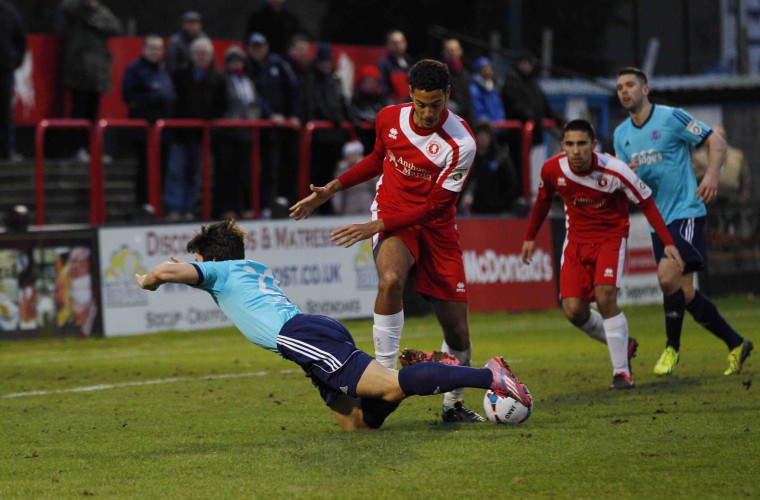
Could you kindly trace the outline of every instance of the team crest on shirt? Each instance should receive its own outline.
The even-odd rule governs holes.
[[[397,140],[398,130],[395,128],[391,128],[389,132],[388,137],[395,140],[396,138]]]
[[[658,141],[661,137],[661,132],[658,130],[656,129],[651,132],[650,137],[652,141]]]
[[[434,157],[435,157],[439,154],[441,150],[441,146],[439,142],[433,140],[427,143],[426,150],[429,156]]]
[[[608,180],[604,177],[600,177],[597,181],[598,186],[602,188],[606,188],[608,185]]]

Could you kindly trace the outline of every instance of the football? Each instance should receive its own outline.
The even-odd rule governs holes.
[[[519,424],[524,422],[531,416],[532,406],[528,407],[524,406],[521,402],[511,397],[504,397],[497,394],[491,390],[487,390],[485,394],[483,402],[484,410],[488,419],[495,424]]]

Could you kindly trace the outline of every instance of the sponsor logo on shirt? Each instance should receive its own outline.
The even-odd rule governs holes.
[[[647,165],[651,165],[659,163],[663,161],[663,157],[662,152],[656,149],[652,148],[644,151],[636,152],[631,155],[631,162],[637,162],[640,166]]]
[[[566,179],[563,177],[559,177],[557,181],[558,186],[566,186]]]
[[[577,197],[573,199],[573,205],[577,207],[582,207],[601,208],[607,205],[609,198],[607,197],[597,199],[588,197]]]
[[[417,167],[412,163],[405,160],[400,156],[396,157],[392,150],[387,149],[387,154],[386,156],[390,162],[394,165],[395,169],[403,175],[408,177],[421,178],[427,180],[429,180],[433,177],[430,171]]]
[[[658,130],[656,129],[651,132],[650,137],[652,141],[658,141],[661,137],[661,132]]]
[[[395,128],[391,128],[389,132],[388,137],[395,140],[396,139],[397,139],[398,134],[398,130]]]
[[[612,268],[606,268],[604,271],[604,277],[605,277],[609,278],[614,277],[614,272]]]
[[[465,288],[465,283],[463,282],[458,282],[456,288],[456,292],[459,293],[463,293],[466,291]]]

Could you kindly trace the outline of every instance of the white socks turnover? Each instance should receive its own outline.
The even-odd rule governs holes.
[[[603,320],[604,330],[606,334],[608,348],[613,367],[613,374],[624,372],[630,376],[627,354],[629,337],[627,321],[625,316],[622,312],[616,316]]]
[[[401,333],[404,323],[404,315],[403,310],[399,312],[391,315],[382,315],[375,313],[374,316],[373,335],[375,348],[375,358],[384,366],[391,369],[396,369],[399,350]]]

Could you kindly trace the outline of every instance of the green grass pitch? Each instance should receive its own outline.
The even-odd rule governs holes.
[[[50,498],[92,496],[116,498],[511,498],[760,498],[760,387],[753,381],[760,370],[760,353],[749,358],[741,375],[724,377],[727,351],[720,341],[686,318],[680,363],[672,376],[658,379],[650,372],[665,343],[660,306],[625,307],[630,329],[641,345],[633,364],[637,387],[630,391],[610,392],[611,370],[606,347],[586,337],[566,321],[560,310],[519,314],[471,314],[470,322],[474,346],[474,365],[483,365],[489,356],[502,353],[533,393],[535,401],[533,416],[521,426],[447,425],[439,420],[441,396],[409,398],[377,432],[342,433],[299,367],[253,345],[233,329],[109,339],[47,339],[0,343],[0,498]],[[736,296],[717,301],[725,317],[760,348],[760,300]],[[433,317],[407,319],[401,346],[429,350],[439,348],[442,335]],[[347,322],[360,347],[372,353],[371,323]],[[467,390],[467,405],[481,411],[483,390]]]

